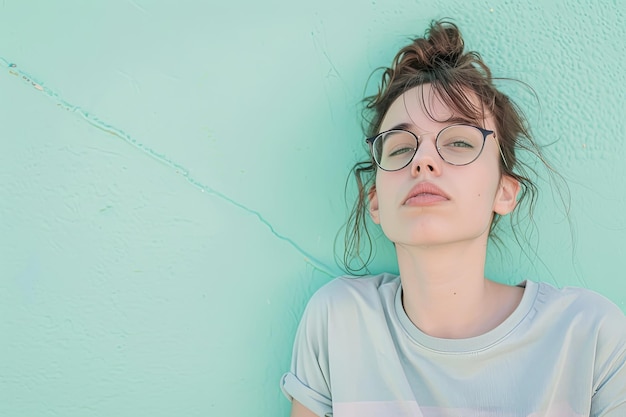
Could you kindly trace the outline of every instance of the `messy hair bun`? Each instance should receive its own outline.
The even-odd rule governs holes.
[[[395,57],[391,67],[385,68],[378,93],[365,99],[366,120],[369,122],[364,130],[368,137],[377,133],[386,112],[395,99],[411,88],[428,83],[432,84],[433,90],[439,94],[447,106],[472,120],[477,121],[484,119],[483,105],[487,105],[491,111],[497,91],[492,84],[491,72],[478,53],[470,51],[464,54],[464,41],[457,26],[448,21],[435,21],[429,28],[423,37],[413,39],[411,43],[400,50]],[[472,92],[480,97],[483,102],[479,108],[470,101],[467,95]]]

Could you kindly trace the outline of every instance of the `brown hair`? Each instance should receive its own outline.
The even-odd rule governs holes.
[[[527,203],[530,220],[539,190],[528,177],[536,172],[532,167],[518,160],[515,152],[520,149],[532,152],[550,172],[558,176],[546,162],[539,147],[532,138],[525,116],[516,104],[494,86],[494,80],[490,70],[476,51],[465,52],[463,39],[457,25],[447,21],[433,21],[423,37],[416,38],[397,53],[390,67],[385,68],[377,94],[364,98],[364,133],[369,137],[377,134],[385,114],[393,102],[405,92],[414,87],[430,83],[433,91],[450,109],[478,125],[482,124],[486,115],[491,115],[494,121],[502,154],[500,165],[501,173],[519,180],[521,188],[518,204]],[[347,271],[354,273],[366,270],[372,256],[372,241],[366,224],[368,193],[376,176],[376,165],[371,158],[355,164],[351,171],[356,181],[358,195],[345,229],[345,246],[343,264]],[[495,214],[491,225],[490,238],[496,238],[493,231],[500,217]],[[511,218],[512,227],[519,221],[518,209]],[[362,250],[362,238],[366,238],[367,250]],[[354,268],[353,261],[360,263]],[[475,98],[479,98],[479,103],[475,104]]]

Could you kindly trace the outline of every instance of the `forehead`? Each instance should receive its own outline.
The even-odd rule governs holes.
[[[413,125],[420,130],[428,131],[434,126],[440,127],[444,123],[456,123],[460,122],[471,123],[476,123],[474,119],[456,111],[445,103],[438,92],[429,84],[425,84],[410,89],[405,92],[394,101],[385,114],[380,127],[380,131],[390,130],[396,125],[404,123]],[[467,94],[467,98],[473,107],[480,108],[479,99],[473,94]]]

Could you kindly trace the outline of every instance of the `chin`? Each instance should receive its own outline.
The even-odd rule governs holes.
[[[414,230],[414,232],[407,234],[406,230],[402,233],[385,234],[390,241],[394,243],[395,246],[420,247],[424,248],[437,246],[452,245],[464,242],[478,242],[485,243],[488,238],[489,228],[485,230],[468,230],[461,234],[458,229],[454,230],[447,230],[443,231],[440,227],[435,230],[423,229]]]
[[[422,232],[420,233],[414,233],[407,235],[406,233],[391,235],[393,236],[386,235],[389,240],[395,245],[412,246],[429,246],[440,245],[453,242],[458,239],[458,235],[456,238],[450,238],[442,234],[441,232],[437,233],[432,233]]]

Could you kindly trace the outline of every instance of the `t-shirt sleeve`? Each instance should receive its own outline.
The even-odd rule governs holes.
[[[592,398],[591,417],[621,417],[626,416],[626,316],[617,306],[611,305],[610,311],[604,316],[598,335],[594,381],[594,394]]]
[[[288,399],[295,399],[317,415],[322,417],[332,415],[332,405],[330,383],[328,352],[328,307],[324,295],[319,291],[310,300],[303,315],[296,334],[293,350],[291,368],[281,379],[281,389]]]

